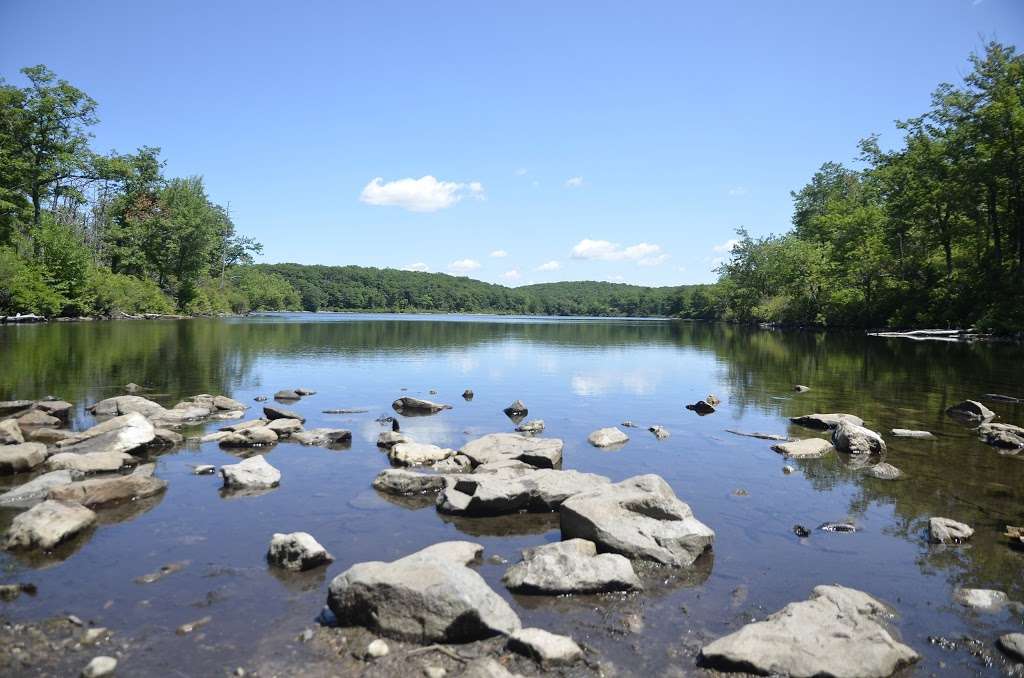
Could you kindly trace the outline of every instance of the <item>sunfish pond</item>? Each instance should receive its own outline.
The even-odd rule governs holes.
[[[81,431],[99,422],[85,407],[139,384],[142,396],[168,407],[199,394],[225,395],[247,405],[246,419],[258,417],[280,389],[307,388],[316,393],[281,405],[306,417],[305,428],[349,428],[352,441],[328,446],[302,445],[285,439],[272,446],[240,451],[197,439],[232,422],[207,420],[178,427],[185,443],[138,453],[168,485],[163,494],[97,510],[98,524],[52,551],[0,551],[0,585],[26,583],[36,588],[0,603],[1,671],[6,675],[75,675],[97,654],[117,657],[117,675],[427,675],[459,675],[476,654],[488,654],[515,673],[631,676],[711,674],[700,660],[700,648],[796,601],[809,600],[815,586],[837,584],[867,593],[890,606],[889,630],[921,657],[897,675],[1002,675],[1023,671],[996,644],[1002,634],[1024,632],[1024,611],[1016,604],[981,611],[956,602],[961,588],[995,589],[1024,602],[1024,553],[1004,535],[1008,526],[1024,526],[1024,454],[987,445],[972,425],[946,415],[945,409],[965,399],[979,400],[996,413],[995,422],[1024,426],[1024,404],[985,399],[985,393],[1024,397],[1024,349],[1018,344],[925,341],[836,333],[774,331],[720,324],[657,320],[281,313],[242,318],[90,322],[0,327],[0,400],[59,398],[75,405],[64,427]],[[391,463],[377,442],[393,416],[414,440],[456,450],[483,434],[514,431],[516,424],[502,410],[518,398],[546,425],[540,436],[564,441],[562,468],[608,476],[613,483],[642,474],[658,474],[715,534],[713,547],[687,568],[636,564],[645,588],[639,592],[552,596],[512,594],[501,579],[523,549],[561,540],[558,513],[522,513],[493,517],[462,517],[436,511],[433,496],[393,497],[373,489],[374,478]],[[340,626],[324,609],[330,581],[358,562],[395,560],[436,543],[457,539],[481,544],[484,556],[471,566],[528,626],[570,636],[585,649],[583,661],[549,667],[509,654],[498,641],[431,648],[388,639],[390,654],[375,660],[363,657],[372,632]],[[903,471],[898,481],[871,477],[862,461],[834,450],[816,459],[789,458],[771,449],[775,441],[735,434],[757,432],[795,438],[828,438],[830,433],[796,426],[788,418],[812,413],[854,413],[886,440],[885,461]],[[224,466],[258,453],[282,473],[278,488],[244,496],[223,491],[221,475],[195,475],[196,465]],[[335,557],[331,564],[296,574],[267,564],[267,550],[273,533],[308,532]],[[950,545],[929,543],[929,518],[950,517],[975,529],[969,541]],[[406,395],[453,406],[430,416],[398,415],[391,404]],[[590,432],[614,425],[630,437],[624,445],[601,449],[587,442]],[[0,493],[29,482],[40,471],[0,476]],[[704,417],[685,407],[711,394],[722,402]],[[0,534],[24,509],[0,506]],[[110,630],[93,644],[78,641],[90,626]],[[893,428],[931,431],[928,439],[895,437]],[[853,531],[818,529],[827,522],[851,525]],[[671,433],[662,440],[647,430],[654,424]]]

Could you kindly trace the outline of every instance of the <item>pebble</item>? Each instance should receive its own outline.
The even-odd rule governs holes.
[[[314,633],[312,629],[307,628],[300,634],[299,638],[300,642],[306,643],[311,641],[314,637]]]
[[[429,678],[445,678],[447,672],[445,668],[438,666],[429,666],[424,668],[424,674]]]
[[[367,657],[376,658],[380,658],[386,656],[390,651],[386,642],[380,639],[376,639],[367,645],[366,654]]]
[[[81,673],[82,678],[98,678],[113,675],[117,667],[117,660],[111,657],[105,656],[98,656],[91,660]]]

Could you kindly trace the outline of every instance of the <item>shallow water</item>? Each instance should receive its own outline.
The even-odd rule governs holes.
[[[440,540],[471,539],[513,562],[520,548],[558,539],[557,518],[530,516],[468,520],[441,516],[428,504],[383,498],[369,484],[388,459],[375,447],[380,417],[398,395],[415,395],[450,403],[455,408],[430,417],[402,418],[402,430],[423,441],[453,448],[482,433],[513,430],[501,408],[520,397],[550,435],[565,440],[564,467],[605,474],[616,481],[642,473],[659,473],[717,534],[713,553],[683,576],[667,577],[642,595],[546,599],[509,594],[499,582],[506,566],[485,561],[478,570],[529,624],[572,635],[627,676],[695,671],[695,652],[705,642],[810,594],[816,584],[841,583],[889,601],[898,612],[894,627],[924,659],[907,674],[1002,675],[1009,665],[993,646],[998,634],[1024,630],[1024,620],[1009,613],[975,614],[951,601],[957,586],[996,588],[1024,601],[1024,556],[1000,536],[1006,524],[1024,525],[1024,455],[1002,455],[942,412],[951,404],[992,392],[1024,397],[1024,351],[1019,345],[947,343],[771,331],[675,321],[277,314],[244,319],[119,322],[0,327],[0,400],[52,394],[76,403],[75,428],[92,424],[83,406],[118,393],[131,380],[153,390],[146,395],[168,406],[196,393],[224,393],[259,408],[253,397],[300,385],[318,392],[291,407],[308,417],[307,425],[351,428],[354,442],[345,451],[280,444],[265,454],[284,476],[280,488],[256,497],[222,497],[217,476],[191,476],[192,465],[234,461],[214,444],[187,446],[157,457],[157,475],[170,482],[163,497],[101,514],[102,525],[54,558],[35,561],[0,553],[0,582],[33,581],[40,594],[0,605],[0,616],[21,622],[73,612],[145,647],[122,662],[118,675],[141,675],[171,662],[185,675],[203,675],[286,657],[307,661],[295,637],[314,622],[324,603],[329,580],[357,561],[393,559]],[[887,437],[889,461],[905,471],[902,482],[869,479],[834,454],[822,460],[787,461],[770,449],[772,442],[733,435],[727,429],[808,436],[822,434],[792,426],[786,417],[815,412],[852,412],[883,434],[896,427],[931,430],[935,441]],[[309,531],[337,557],[330,567],[302,576],[283,576],[267,568],[264,557],[271,533]],[[947,548],[927,544],[927,519],[934,514],[961,520],[977,529],[970,544]],[[587,445],[588,432],[628,420],[640,425],[622,450],[604,451]],[[711,392],[724,401],[716,413],[702,418],[683,407]],[[168,563],[186,561],[187,567],[151,585],[132,581]],[[1024,425],[1024,406],[989,402],[1002,422]],[[175,627],[209,614],[214,619],[198,633],[177,637]],[[857,533],[813,531],[822,522],[852,520]],[[929,637],[981,640],[981,657],[960,641],[950,650]],[[652,423],[668,427],[672,437],[660,442],[645,430]],[[367,414],[323,415],[328,408],[367,408]],[[795,523],[813,528],[806,540],[793,535]],[[0,490],[26,481],[0,476]],[[0,530],[15,513],[0,509]],[[796,382],[812,387],[806,394],[793,393]],[[460,398],[466,387],[476,392],[471,402]]]

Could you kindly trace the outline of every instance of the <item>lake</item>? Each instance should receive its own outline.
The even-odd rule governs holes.
[[[41,559],[0,553],[0,583],[32,581],[40,592],[0,605],[0,617],[21,623],[69,613],[112,630],[117,640],[129,640],[118,675],[157,674],[170,662],[183,675],[224,675],[238,665],[265,675],[290,665],[330,674],[331,662],[296,637],[316,624],[330,580],[356,562],[394,559],[441,540],[467,539],[514,563],[521,548],[559,540],[557,516],[458,519],[440,514],[428,503],[393,500],[375,493],[370,482],[389,462],[375,444],[393,399],[408,394],[453,405],[434,416],[401,418],[402,429],[420,441],[455,448],[483,434],[515,427],[501,410],[517,397],[565,444],[563,467],[607,475],[614,481],[649,472],[662,476],[716,534],[714,548],[694,568],[640,594],[549,598],[511,595],[500,582],[507,565],[486,559],[477,569],[528,625],[570,635],[623,676],[692,675],[699,646],[808,595],[817,584],[837,583],[870,593],[896,608],[895,629],[923,658],[908,674],[1003,675],[1010,665],[993,645],[999,634],[1023,630],[1020,615],[975,613],[952,601],[958,586],[995,588],[1024,601],[1024,552],[1012,549],[1002,535],[1006,525],[1024,525],[1024,455],[1003,455],[943,412],[953,403],[995,392],[1024,398],[1024,349],[1016,344],[960,344],[835,334],[771,331],[726,325],[650,320],[306,314],[270,314],[238,319],[77,323],[0,327],[0,399],[58,397],[77,404],[71,427],[84,429],[95,422],[83,408],[135,381],[164,406],[199,393],[225,394],[259,409],[254,397],[301,386],[318,392],[288,407],[307,416],[307,428],[326,426],[352,429],[352,444],[340,450],[280,443],[266,457],[283,475],[280,487],[258,497],[222,497],[219,476],[194,476],[193,466],[237,461],[215,444],[189,444],[156,457],[156,475],[170,483],[164,496],[101,513],[101,525],[59,558]],[[792,425],[787,417],[816,412],[852,412],[887,439],[889,460],[906,474],[899,482],[870,478],[837,453],[817,460],[788,460],[772,450],[770,441],[733,435],[728,429],[806,437],[826,435]],[[290,577],[268,567],[264,558],[272,532],[308,531],[337,558],[329,567]],[[974,539],[957,547],[928,544],[928,517],[947,516],[974,526]],[[591,430],[635,421],[623,449],[595,449],[586,440]],[[1024,426],[1024,406],[986,401],[1003,422]],[[684,407],[712,392],[723,400],[716,413],[701,417]],[[168,563],[187,563],[184,569],[146,586],[133,580]],[[934,440],[895,438],[891,428],[929,429]],[[192,635],[175,635],[178,625],[209,615],[213,620]],[[827,521],[851,521],[856,533],[831,533],[814,529]],[[672,436],[660,441],[645,429],[654,423],[667,427]],[[16,511],[0,508],[0,531],[6,528]],[[187,436],[217,429],[212,423],[182,430]],[[323,414],[335,408],[367,409],[364,414]],[[0,476],[0,491],[27,480]],[[793,534],[798,523],[812,530],[805,540]]]

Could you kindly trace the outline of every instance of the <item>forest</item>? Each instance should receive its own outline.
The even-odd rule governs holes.
[[[818,327],[971,327],[1009,333],[1024,328],[1024,58],[1012,47],[993,42],[969,58],[970,71],[959,84],[939,84],[927,112],[897,123],[903,139],[888,148],[877,135],[861,140],[854,163],[825,162],[804,187],[793,192],[792,229],[783,234],[755,237],[742,227],[715,284],[655,288],[599,282],[558,282],[512,288],[444,274],[361,267],[253,263],[263,245],[237,232],[227,209],[210,201],[201,177],[166,177],[159,148],[144,145],[132,154],[94,152],[89,129],[98,123],[97,102],[41,65],[21,69],[28,85],[21,87],[0,80],[0,314],[36,313],[48,316],[114,316],[144,313],[219,314],[257,310],[412,311],[612,316],[662,316]]]

